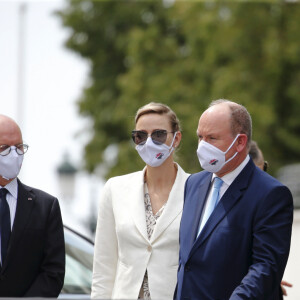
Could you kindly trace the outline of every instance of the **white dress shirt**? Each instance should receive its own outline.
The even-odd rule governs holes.
[[[250,158],[248,154],[243,162],[235,169],[231,172],[227,174],[222,177],[220,177],[223,181],[223,183],[220,189],[219,196],[219,201],[221,201],[221,199],[224,194],[235,179],[240,173],[247,164]],[[199,229],[201,224],[205,211],[208,206],[208,204],[212,199],[213,184],[211,184],[205,205],[205,206],[202,212],[201,218],[199,224]],[[211,181],[211,183],[212,183],[215,177],[218,177],[214,172]]]

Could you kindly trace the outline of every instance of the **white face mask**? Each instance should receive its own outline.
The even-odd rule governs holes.
[[[177,132],[176,132],[173,139],[170,147],[165,144],[162,144],[158,145],[154,143],[153,142],[151,138],[152,137],[148,137],[146,143],[142,145],[138,145],[137,144],[136,149],[143,160],[146,164],[152,167],[157,167],[161,165],[170,155],[173,151],[174,149],[173,145]]]
[[[9,154],[5,156],[0,156],[0,174],[4,179],[9,180],[17,177],[20,171],[22,164],[24,155],[18,155],[15,150],[14,146],[12,146],[11,150]]]
[[[231,148],[239,136],[241,134],[238,134],[232,143],[229,147],[225,152],[222,151],[216,147],[208,143],[203,140],[199,143],[197,151],[197,155],[201,166],[206,171],[215,173],[221,170],[223,166],[234,158],[238,153],[237,151],[231,158],[226,161],[225,155]]]

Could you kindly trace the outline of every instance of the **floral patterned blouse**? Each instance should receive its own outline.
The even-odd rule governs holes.
[[[158,219],[161,215],[162,214],[165,207],[166,203],[160,208],[158,212],[154,215],[152,209],[150,197],[148,190],[147,184],[145,181],[144,186],[144,201],[146,217],[146,222],[148,239],[150,240],[151,237],[154,230],[154,228]],[[149,289],[148,280],[147,269],[144,276],[144,278],[140,291],[138,300],[139,299],[151,300],[150,292]]]

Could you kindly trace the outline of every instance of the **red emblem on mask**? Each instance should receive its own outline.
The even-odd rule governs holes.
[[[163,153],[159,153],[156,155],[156,159],[161,159],[162,158],[164,154]]]
[[[217,159],[213,159],[208,163],[211,165],[216,165],[218,161]]]

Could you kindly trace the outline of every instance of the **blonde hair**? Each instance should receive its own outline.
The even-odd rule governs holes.
[[[174,111],[168,106],[162,103],[150,102],[144,106],[138,109],[138,110],[135,117],[135,124],[136,124],[141,116],[148,114],[155,113],[153,114],[165,115],[169,118],[170,124],[173,132],[181,131],[180,124],[180,123]]]

